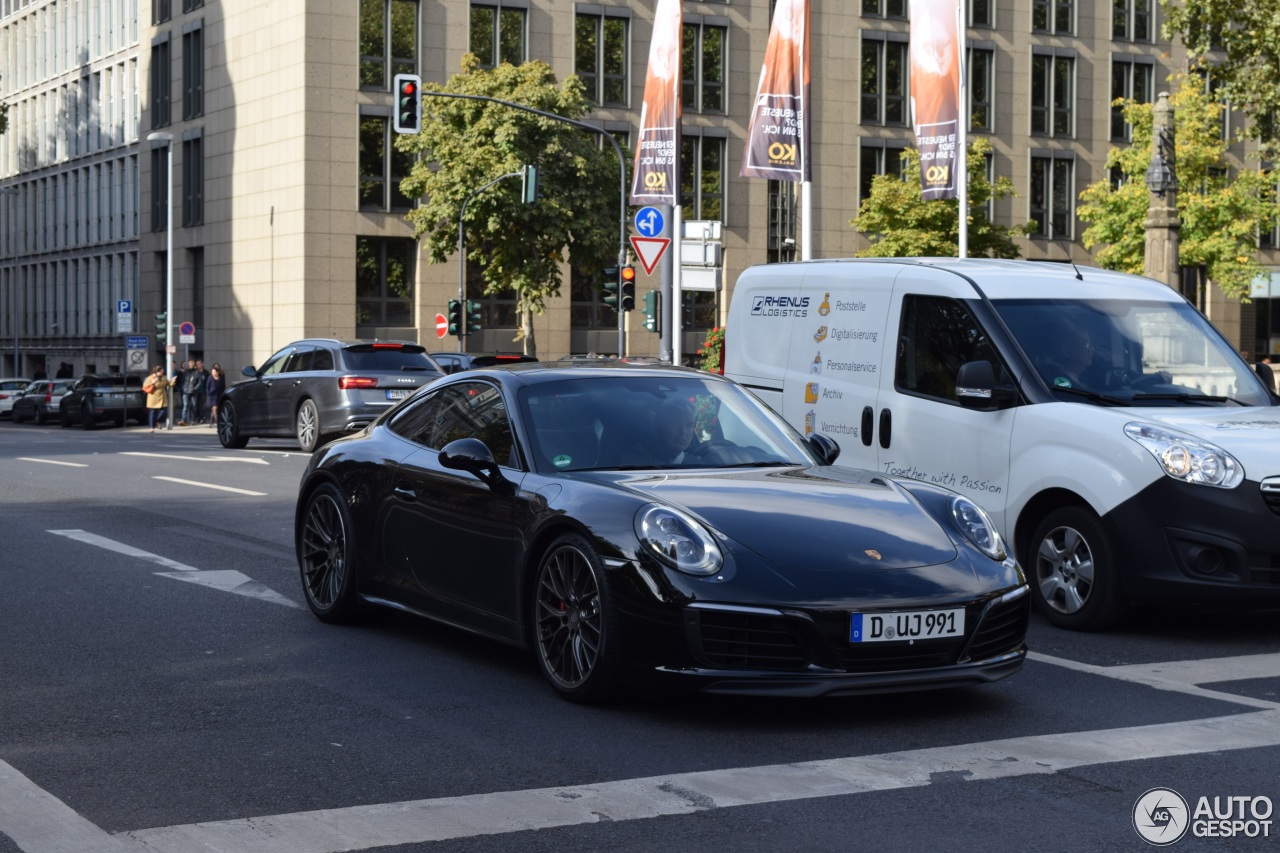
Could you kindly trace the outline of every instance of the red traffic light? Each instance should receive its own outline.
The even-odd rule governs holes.
[[[407,80],[402,83],[401,90],[402,94],[411,95],[415,92],[415,84],[412,80]]]

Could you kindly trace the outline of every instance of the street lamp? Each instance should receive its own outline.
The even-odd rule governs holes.
[[[1167,93],[1160,93],[1153,108],[1152,153],[1150,165],[1145,175],[1145,182],[1149,191],[1148,215],[1144,223],[1145,233],[1144,274],[1148,277],[1161,281],[1176,290],[1180,289],[1179,242],[1180,219],[1177,214],[1176,193],[1177,188],[1176,169],[1174,110]]]
[[[16,250],[14,241],[10,239],[9,244],[11,254],[9,287],[10,285],[11,305],[10,322],[12,327],[13,341],[13,377],[21,376],[19,345],[19,332],[17,282]],[[0,195],[18,195],[18,189],[11,187],[0,187]],[[13,219],[10,215],[3,221],[7,224]],[[0,230],[0,237],[4,232]]]
[[[172,324],[173,316],[173,237],[172,214],[173,180],[173,134],[165,132],[151,132],[147,138],[154,145],[163,145],[166,149],[167,173],[165,205],[166,241],[166,289],[165,312],[166,331],[165,352],[165,378],[171,380],[173,373]],[[174,394],[171,388],[168,394],[168,409],[166,419],[166,430],[172,430],[174,417]]]

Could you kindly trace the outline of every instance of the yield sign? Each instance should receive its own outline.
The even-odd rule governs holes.
[[[445,315],[438,313],[435,318],[436,326],[436,333],[438,338],[443,338],[446,336],[448,329],[448,321]]]
[[[671,238],[660,238],[632,236],[630,242],[646,273],[651,275],[671,241]]]

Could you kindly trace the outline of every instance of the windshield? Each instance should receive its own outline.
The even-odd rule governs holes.
[[[1272,401],[1254,372],[1191,305],[1185,302],[1073,298],[993,301],[994,306],[1046,384],[1063,400],[1112,405],[1172,406],[1239,405],[1270,406]]]
[[[532,441],[534,465],[539,471],[616,470],[813,465],[817,462],[800,436],[761,403],[731,383],[695,377],[615,375],[540,383],[522,389],[519,404]]]

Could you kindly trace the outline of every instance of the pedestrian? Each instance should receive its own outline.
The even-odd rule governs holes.
[[[163,420],[163,414],[168,406],[168,397],[170,384],[169,380],[165,375],[163,365],[157,364],[150,375],[144,383],[143,390],[147,395],[146,406],[148,410],[148,420],[151,432],[155,432],[157,422]]]
[[[196,359],[195,364],[195,369],[197,385],[194,395],[194,414],[196,423],[203,423],[206,410],[206,402],[207,394],[206,387],[209,376],[209,372],[204,367],[203,359]]]
[[[1255,365],[1254,364],[1255,371],[1270,393],[1276,394],[1276,384],[1272,362],[1272,356],[1268,353],[1263,353]]]
[[[220,364],[214,363],[211,369],[205,387],[207,410],[209,414],[209,425],[212,427],[216,426],[217,412],[220,397],[226,388],[226,381]]]
[[[177,389],[181,396],[181,410],[179,426],[195,425],[195,419],[196,397],[201,378],[196,370],[194,361],[188,360],[183,368],[178,371],[176,381]]]

